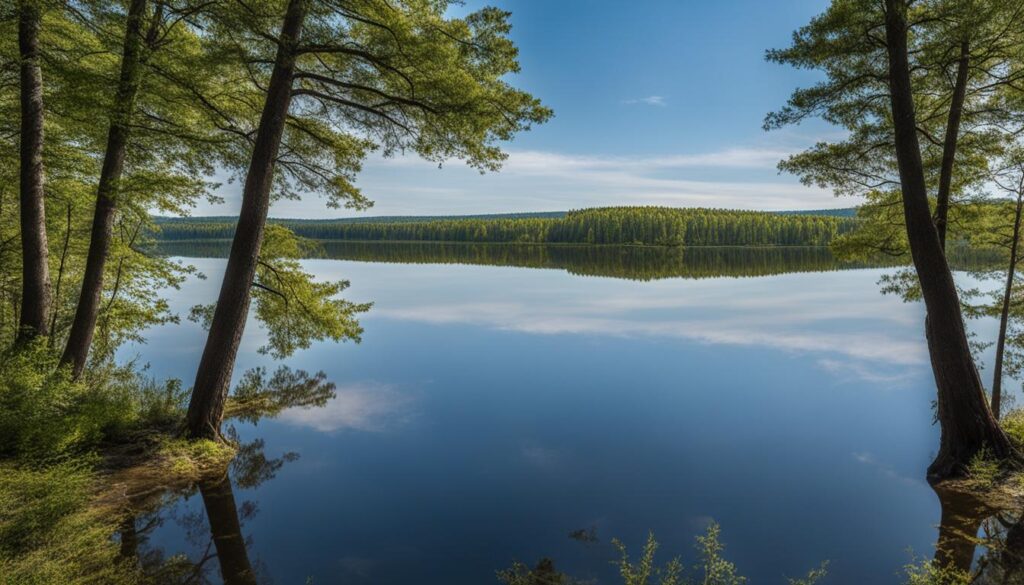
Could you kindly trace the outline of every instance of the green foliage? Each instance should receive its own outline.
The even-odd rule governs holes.
[[[658,545],[654,537],[653,533],[649,533],[640,557],[636,563],[631,562],[625,545],[617,539],[613,539],[612,543],[619,552],[620,556],[617,565],[624,585],[679,585],[683,578],[683,564],[677,556],[662,567],[656,566],[654,558]]]
[[[1024,409],[1016,408],[1004,413],[999,421],[1002,428],[1019,449],[1024,447]]]
[[[697,537],[698,549],[701,553],[701,561],[698,566],[702,569],[703,574],[702,585],[741,585],[746,582],[745,578],[737,574],[735,565],[721,557],[725,547],[720,541],[720,527],[716,522],[712,522],[708,527],[705,535]]]
[[[110,538],[116,527],[106,516],[89,508],[93,479],[87,465],[80,463],[67,463],[43,469],[36,469],[6,464],[0,466],[0,583],[7,585],[46,585],[58,583],[72,585],[124,585],[143,582],[135,568],[119,559],[117,544]]]
[[[986,447],[975,453],[968,466],[968,473],[971,482],[980,487],[990,487],[994,485],[1001,474],[1001,470],[999,461]]]
[[[626,546],[616,538],[611,541],[620,556],[612,563],[618,568],[622,585],[741,585],[748,581],[739,574],[734,564],[723,557],[724,547],[720,539],[720,526],[712,521],[704,534],[696,537],[700,560],[694,568],[693,575],[688,575],[680,558],[676,557],[659,567],[655,559],[656,553],[659,546],[653,534],[649,534],[639,557],[635,561],[631,560]],[[498,581],[506,585],[571,585],[579,582],[555,570],[554,563],[545,557],[532,569],[520,562],[515,562],[511,568],[498,572]],[[788,579],[789,585],[814,585],[826,576],[828,563],[824,561],[819,567],[812,570],[802,579]]]
[[[906,565],[903,570],[904,581],[905,585],[967,585],[972,582],[970,575],[952,566],[944,565],[933,559],[924,559]]]
[[[373,303],[353,303],[337,297],[350,286],[348,281],[317,281],[312,274],[304,271],[299,260],[307,256],[316,249],[315,245],[296,237],[285,226],[269,225],[260,255],[254,285],[255,315],[265,328],[268,340],[258,351],[278,359],[290,356],[297,350],[308,348],[313,342],[328,339],[335,341],[360,341],[362,330],[355,315],[368,311]],[[197,305],[190,310],[190,319],[209,327],[216,305]]]
[[[554,564],[550,559],[544,558],[532,569],[526,565],[517,561],[508,569],[498,571],[497,576],[498,581],[505,585],[571,585],[575,582],[566,575],[559,572],[555,569]]]
[[[245,371],[229,400],[225,415],[249,422],[255,422],[264,417],[273,417],[287,408],[298,407],[323,407],[335,394],[335,385],[327,380],[325,373],[321,371],[313,375],[301,370],[293,370],[285,366],[280,366],[268,379],[265,368],[256,368]]]
[[[646,206],[597,208],[572,211],[560,217],[464,218],[385,222],[273,220],[299,236],[317,240],[476,242],[487,243],[555,243],[622,244],[658,246],[715,246],[736,245],[825,246],[843,234],[850,234],[859,223],[854,219],[836,216],[774,213],[694,208],[684,209]],[[161,223],[157,237],[163,241],[230,238],[234,231],[234,223],[181,220]]]
[[[37,343],[32,347],[8,351],[0,356],[0,449],[5,456],[44,459],[58,456],[72,450],[80,450],[96,443],[102,436],[103,430],[120,419],[108,395],[92,393],[84,383],[72,381],[66,370],[56,368],[56,356]]]
[[[90,450],[104,440],[113,438],[133,429],[171,426],[181,419],[184,412],[184,393],[178,380],[173,379],[160,383],[146,377],[131,364],[118,366],[108,363],[92,370],[89,376],[77,381],[70,380],[68,369],[57,367],[57,355],[40,341],[31,346],[8,350],[0,355],[0,456],[44,461]]]
[[[787,580],[789,585],[814,585],[827,576],[829,563],[828,561],[823,561],[819,567],[812,569],[802,578],[788,578]]]

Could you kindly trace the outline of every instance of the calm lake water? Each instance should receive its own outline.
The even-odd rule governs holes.
[[[693,251],[657,254],[617,249],[573,253],[557,249],[521,249],[380,244],[328,247],[329,258],[305,260],[306,269],[325,279],[350,279],[349,300],[372,303],[361,344],[319,344],[285,361],[292,368],[326,372],[338,394],[324,409],[295,409],[257,424],[233,423],[242,442],[261,440],[262,454],[282,464],[272,478],[239,479],[233,470],[233,492],[193,493],[137,524],[159,519],[143,537],[141,548],[153,555],[186,554],[194,563],[213,554],[207,511],[216,526],[234,507],[246,542],[245,558],[266,582],[331,584],[495,584],[495,572],[518,560],[531,564],[550,556],[559,570],[598,583],[617,583],[612,537],[638,551],[649,530],[660,540],[663,561],[680,553],[688,565],[695,561],[694,539],[712,519],[721,524],[727,555],[753,583],[782,583],[829,559],[831,583],[891,583],[913,553],[931,557],[938,534],[941,504],[923,476],[939,441],[930,406],[935,393],[923,338],[923,307],[880,294],[877,280],[892,269],[836,265],[823,250]],[[126,348],[121,355],[150,363],[153,376],[192,380],[205,337],[199,325],[184,323],[149,331],[147,344]],[[178,312],[215,299],[225,261],[219,258],[189,258],[209,279],[193,279],[169,296]],[[278,364],[256,352],[266,335],[250,321],[235,370]],[[210,583],[222,581],[215,557],[201,568]],[[216,256],[215,248],[176,251]],[[971,323],[987,335],[993,324]]]

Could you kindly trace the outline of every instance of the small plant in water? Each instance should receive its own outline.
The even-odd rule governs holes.
[[[904,566],[903,575],[905,585],[968,585],[971,581],[970,575],[951,566],[945,566],[933,559],[923,559]]]
[[[635,562],[631,561],[626,546],[619,540],[613,538],[612,543],[619,553],[619,558],[613,562],[619,570],[622,585],[744,585],[748,580],[739,574],[734,564],[723,557],[724,547],[720,540],[720,526],[713,521],[703,535],[697,537],[697,547],[701,557],[691,577],[678,556],[661,566],[656,565],[655,554],[659,545],[653,534],[649,534],[640,556]],[[519,561],[510,568],[497,573],[498,581],[506,585],[572,585],[581,583],[555,570],[554,563],[545,557],[532,569]],[[789,585],[814,585],[827,575],[827,561],[800,579],[788,579]]]
[[[625,545],[617,539],[613,539],[612,544],[619,550],[620,558],[617,562],[619,570],[624,585],[648,585],[653,576],[659,585],[682,585],[683,565],[678,557],[673,559],[663,567],[655,567],[654,558],[658,545],[653,533],[649,534],[640,558],[635,565],[631,562]]]

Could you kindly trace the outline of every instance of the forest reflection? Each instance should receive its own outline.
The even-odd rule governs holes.
[[[969,494],[946,489],[936,488],[941,507],[941,517],[935,555],[936,566],[964,576],[964,581],[974,584],[999,584],[1004,585],[1024,583],[1024,511],[1017,506],[996,507]]]
[[[234,487],[253,488],[271,479],[284,464],[297,458],[295,453],[287,453],[278,458],[266,458],[262,439],[240,445],[238,454],[223,475],[202,479],[191,492],[177,496],[192,497],[197,491],[203,504],[202,513],[172,514],[177,497],[168,497],[163,508],[128,516],[121,524],[119,534],[123,562],[136,563],[154,583],[170,585],[221,583],[228,585],[254,585],[260,581],[258,567],[250,558],[251,539],[243,533],[244,524],[258,513],[258,505],[253,501],[236,501]],[[192,556],[179,552],[170,553],[149,543],[149,535],[168,521],[176,522],[187,536],[187,540],[200,554]]]
[[[323,241],[318,248],[320,258],[364,262],[416,264],[459,264],[563,270],[574,275],[609,277],[645,281],[672,278],[752,277],[801,272],[820,272],[849,269],[900,266],[909,263],[909,258],[880,255],[865,260],[839,259],[826,247],[689,247],[492,244],[410,242],[375,242]],[[230,242],[225,240],[159,242],[157,253],[171,256],[215,258],[227,257]],[[950,252],[952,268],[959,270],[977,270],[998,266],[1001,261],[1000,252],[993,250],[961,248]]]

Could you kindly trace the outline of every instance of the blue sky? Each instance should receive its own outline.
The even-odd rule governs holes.
[[[826,0],[724,0],[716,2],[680,0],[641,0],[631,3],[607,0],[492,0],[488,3],[512,11],[513,37],[520,49],[522,72],[513,82],[536,95],[556,111],[554,119],[506,144],[510,157],[503,171],[482,176],[455,160],[442,168],[413,158],[369,159],[357,183],[376,204],[363,215],[458,214],[559,210],[602,205],[640,205],[705,206],[769,210],[846,207],[857,201],[836,198],[829,192],[800,185],[794,176],[780,175],[774,167],[780,158],[838,134],[820,121],[766,134],[760,127],[766,113],[783,105],[793,88],[814,82],[817,74],[764,62],[765,49],[787,45],[791,32],[825,9]],[[356,212],[327,209],[315,194],[301,200],[276,202],[271,213],[279,217],[351,216]],[[197,214],[234,213],[238,207],[238,186],[224,185],[225,205],[199,207]],[[460,11],[483,6],[486,2],[471,0]]]

